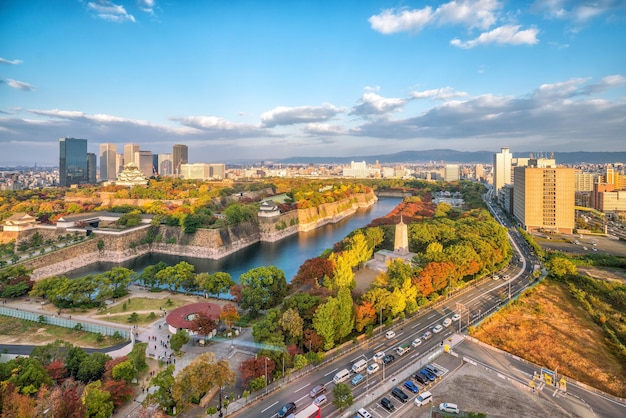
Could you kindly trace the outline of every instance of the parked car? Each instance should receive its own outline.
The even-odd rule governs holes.
[[[323,394],[315,398],[314,402],[317,406],[321,406],[327,402],[327,398],[325,394],[324,396]]]
[[[436,334],[437,333],[441,332],[443,330],[443,326],[439,324],[434,327],[432,332]]]
[[[309,396],[312,398],[314,398],[323,393],[327,390],[326,389],[325,385],[317,385],[310,391]]]
[[[450,326],[452,322],[452,319],[450,318],[446,318],[442,323],[443,326],[446,327]]]
[[[296,405],[294,402],[290,402],[286,404],[278,411],[278,418],[284,418],[296,411]]]
[[[399,400],[404,403],[406,403],[408,400],[409,399],[407,394],[399,388],[398,387],[394,387],[391,392],[391,395],[395,397]]]
[[[386,365],[394,361],[396,357],[390,354],[383,357],[382,362],[385,366]]]
[[[419,337],[414,340],[413,339],[412,345],[413,347],[417,347],[422,344],[422,342],[421,337],[420,339]]]
[[[404,387],[408,389],[410,391],[414,393],[418,393],[419,392],[419,388],[416,384],[409,380],[408,380],[404,382]]]
[[[423,385],[425,385],[429,384],[430,381],[427,376],[421,373],[422,372],[417,372],[414,376],[414,378],[415,380]]]
[[[425,368],[423,368],[418,371],[427,377],[429,381],[433,381],[436,379],[436,375],[435,375],[429,371]]]
[[[439,410],[443,412],[456,413],[458,414],[460,412],[458,407],[456,404],[452,403],[441,403],[439,406]]]
[[[387,339],[391,339],[395,338],[396,335],[394,331],[390,330],[391,331],[387,331],[385,335]]]
[[[379,371],[380,367],[378,363],[373,363],[368,366],[367,371],[368,375],[369,375],[373,374]]]
[[[430,364],[429,364],[424,367],[424,368],[438,377],[444,374],[443,371]]]
[[[457,313],[456,313],[450,318],[454,321],[458,321],[461,317],[461,315]]]
[[[380,363],[382,362],[382,358],[385,357],[385,352],[381,351],[382,352],[378,352],[373,356],[373,360],[378,363]]]
[[[383,407],[387,410],[391,412],[395,410],[395,406],[393,404],[388,398],[384,397],[383,397],[380,402]]]
[[[423,335],[422,338],[423,340],[427,340],[431,338],[432,337],[432,333],[430,331],[426,331]]]

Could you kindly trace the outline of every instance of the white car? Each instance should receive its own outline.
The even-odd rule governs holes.
[[[435,335],[436,334],[442,331],[443,330],[443,326],[439,324],[435,326],[432,331]]]
[[[453,413],[457,413],[458,414],[460,412],[458,407],[456,404],[450,403],[441,403],[439,406],[439,410],[445,412]]]
[[[450,318],[454,321],[458,321],[461,317],[461,315],[457,313],[456,313]]]
[[[327,401],[327,397],[323,394],[314,399],[314,403],[318,406],[320,406],[326,403]]]
[[[450,318],[446,318],[442,323],[443,326],[446,327],[450,326],[452,322],[452,319]]]
[[[419,337],[415,339],[412,343],[412,345],[413,347],[417,347],[422,344],[422,341]]]
[[[373,357],[374,362],[379,363],[381,363],[383,358],[385,357],[385,352],[381,351],[382,352],[377,352]]]
[[[390,330],[391,331],[387,331],[385,335],[387,339],[391,339],[395,338],[396,335],[394,331]]]
[[[493,280],[499,280],[499,276],[494,274],[492,277]]]
[[[374,374],[374,373],[378,372],[380,368],[378,363],[373,363],[368,366],[367,371],[368,375]]]

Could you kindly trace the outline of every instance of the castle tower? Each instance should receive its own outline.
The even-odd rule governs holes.
[[[402,215],[401,220],[396,226],[395,230],[394,249],[394,253],[403,255],[408,254],[408,229],[407,225],[403,222]]]

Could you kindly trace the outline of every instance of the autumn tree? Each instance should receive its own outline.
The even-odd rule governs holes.
[[[558,280],[561,280],[570,276],[574,276],[578,274],[577,267],[569,260],[563,257],[554,257],[547,263],[547,267],[550,273],[550,275]]]
[[[0,395],[2,417],[13,418],[31,417],[35,416],[36,401],[27,394],[21,394],[18,389],[14,385],[9,383],[10,384],[4,384],[0,386]]]
[[[362,332],[364,328],[370,325],[375,323],[376,319],[376,311],[372,302],[364,300],[361,304],[356,307],[355,318],[355,328],[357,332]]]
[[[226,303],[222,308],[219,317],[230,329],[235,322],[239,320],[240,317],[236,307],[230,303]]]
[[[53,387],[46,401],[50,409],[50,417],[85,418],[87,409],[81,398],[84,390],[84,384],[72,379],[67,379],[58,386]]]
[[[88,384],[85,388],[82,397],[82,401],[86,407],[87,410],[85,416],[88,418],[105,418],[111,416],[114,409],[114,405],[109,392],[101,389],[102,383],[98,380]]]
[[[282,328],[285,333],[290,337],[289,341],[294,342],[301,338],[303,334],[303,321],[296,309],[290,308],[285,311],[280,319],[279,324]]]
[[[325,277],[331,277],[333,274],[333,263],[326,258],[320,257],[315,257],[305,261],[299,268],[298,272],[291,283],[294,287],[305,286],[319,286],[323,284]]]
[[[195,333],[200,336],[206,337],[210,335],[213,330],[216,329],[216,324],[214,319],[204,311],[200,311],[195,314],[194,320],[190,323],[189,329]]]
[[[241,377],[245,386],[253,379],[263,376],[267,379],[268,376],[271,375],[275,368],[275,365],[273,361],[267,357],[263,356],[257,356],[257,357],[246,360],[240,363],[239,369]]]

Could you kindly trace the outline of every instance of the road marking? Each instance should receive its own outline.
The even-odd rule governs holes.
[[[362,358],[365,358],[363,359],[367,360],[364,355],[361,355],[356,358],[351,360],[352,364],[353,363]]]
[[[412,329],[415,328],[422,325],[421,324],[419,321],[418,323],[411,327]]]
[[[439,314],[435,313],[431,315],[426,318],[427,319],[429,319],[437,316]]]
[[[297,404],[301,401],[306,398],[309,398],[309,396],[304,396],[300,398],[295,401],[296,405]]]
[[[276,401],[276,402],[272,404],[266,408],[261,411],[262,413],[273,407],[277,404],[278,404],[278,401]]]
[[[338,370],[338,368],[335,369],[324,375],[324,376],[328,376],[328,375],[332,374]]]
[[[311,385],[310,384],[310,383],[294,391],[294,393],[296,393],[301,390]]]
[[[382,345],[383,347],[386,343],[384,343],[384,342],[380,344],[374,347],[373,346],[373,350],[375,350],[381,347]]]

